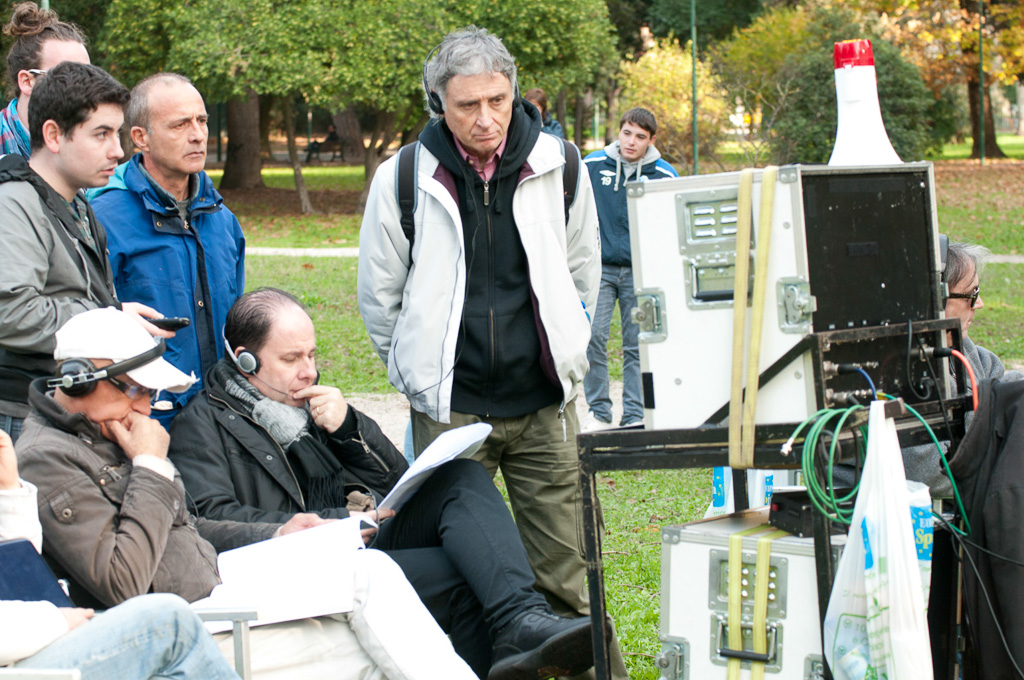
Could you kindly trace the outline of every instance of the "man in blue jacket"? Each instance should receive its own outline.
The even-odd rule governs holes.
[[[186,77],[172,73],[160,73],[144,79],[134,88],[126,116],[133,143],[141,151],[119,169],[108,185],[91,196],[93,209],[109,235],[109,250],[116,291],[127,299],[142,301],[169,317],[186,317],[192,322],[167,343],[166,359],[185,373],[193,372],[200,380],[185,394],[162,394],[159,399],[169,399],[170,409],[154,411],[165,427],[202,387],[202,375],[224,355],[222,331],[228,310],[244,289],[244,237],[237,219],[226,206],[204,169],[208,137],[207,112],[201,95]]]
[[[590,431],[612,427],[612,403],[610,398],[606,348],[614,308],[617,300],[621,318],[623,355],[623,414],[619,424],[625,426],[641,423],[644,414],[642,399],[637,327],[630,317],[635,302],[625,184],[629,181],[644,181],[678,176],[673,167],[663,160],[654,145],[657,125],[654,115],[644,108],[632,108],[621,117],[619,139],[603,149],[591,153],[583,160],[591,178],[599,218],[602,254],[602,274],[597,305],[594,311],[591,337],[587,355],[590,368],[584,380],[584,389],[589,411],[581,429]]]

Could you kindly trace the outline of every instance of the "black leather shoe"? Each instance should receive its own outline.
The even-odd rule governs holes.
[[[554,677],[575,675],[591,668],[594,662],[590,617],[567,619],[536,609],[524,612],[507,625],[497,635],[494,643],[493,664],[486,680],[543,680]]]

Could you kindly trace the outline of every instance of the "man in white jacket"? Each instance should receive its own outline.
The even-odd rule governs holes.
[[[83,680],[117,678],[177,678],[200,677],[216,680],[237,677],[198,618],[181,598],[166,593],[136,597],[95,617],[93,609],[59,608],[49,602],[0,601],[0,665],[13,665],[20,668],[80,669]],[[32,484],[19,479],[14,447],[8,434],[0,429],[0,540],[27,538],[41,550],[42,534],[37,512],[37,490]]]
[[[579,428],[573,399],[586,372],[591,310],[596,302],[601,266],[597,213],[589,177],[580,171],[576,187],[562,187],[565,156],[579,151],[542,132],[539,112],[519,99],[515,61],[498,38],[475,26],[448,35],[424,68],[424,87],[432,117],[415,148],[415,197],[411,234],[398,200],[398,162],[394,157],[381,166],[372,181],[361,230],[358,293],[360,309],[375,348],[387,366],[390,382],[410,399],[414,445],[417,454],[446,429],[486,421],[494,429],[475,457],[493,474],[501,469],[519,530],[536,577],[536,586],[559,615],[584,615],[590,612],[586,595],[576,437]],[[626,677],[620,657],[616,676]],[[576,197],[566,211],[566,195]]]

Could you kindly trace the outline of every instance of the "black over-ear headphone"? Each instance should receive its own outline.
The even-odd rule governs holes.
[[[424,61],[422,72],[422,86],[426,96],[429,110],[435,114],[440,115],[444,115],[444,108],[443,103],[439,95],[429,87],[426,70],[431,57],[440,48],[443,43],[438,43],[428,54]],[[517,105],[521,104],[521,100],[518,82],[518,77],[513,83],[513,109]]]
[[[123,374],[147,364],[160,357],[165,352],[165,341],[159,337],[154,347],[137,356],[99,369],[88,358],[69,358],[60,365],[58,377],[47,380],[47,388],[59,388],[70,397],[83,397],[94,391],[97,383],[111,377]]]

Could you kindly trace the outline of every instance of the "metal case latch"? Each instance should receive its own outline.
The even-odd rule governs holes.
[[[810,291],[809,283],[801,277],[794,278],[782,278],[777,283],[778,316],[780,330],[786,333],[796,333],[805,334],[810,332],[812,314],[816,309],[816,302]]]
[[[685,638],[662,637],[662,651],[654,657],[655,666],[660,671],[659,680],[689,680],[689,643]]]
[[[667,333],[665,329],[665,320],[663,316],[664,304],[664,292],[659,289],[642,289],[636,291],[636,307],[631,310],[631,317],[634,323],[638,326],[640,342],[650,343],[661,342],[667,339]]]

